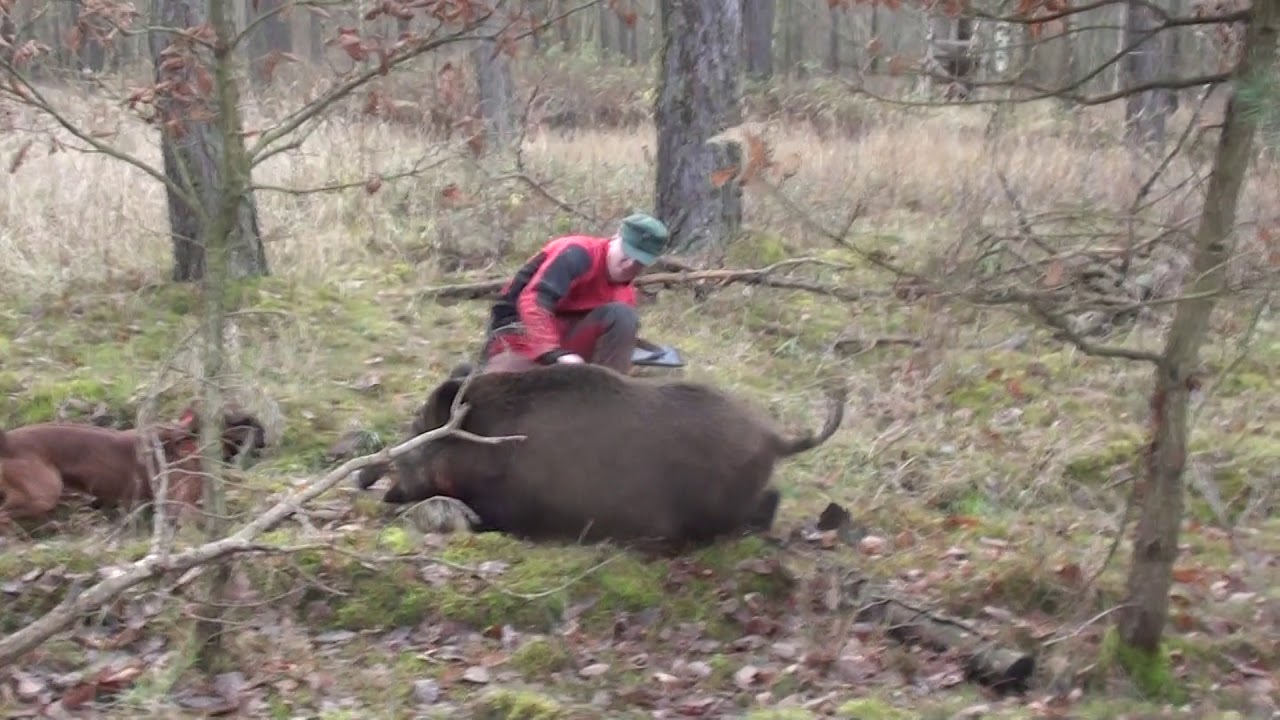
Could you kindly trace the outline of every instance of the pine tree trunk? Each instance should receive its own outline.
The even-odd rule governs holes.
[[[657,135],[655,207],[658,216],[671,226],[673,251],[721,249],[736,232],[741,220],[741,193],[736,183],[727,183],[717,190],[711,183],[713,171],[738,163],[735,148],[706,142],[720,132],[741,122],[741,0],[660,0],[663,43],[660,55],[660,76],[655,108]]]
[[[1238,200],[1254,148],[1255,114],[1241,107],[1240,86],[1255,82],[1272,67],[1276,57],[1277,29],[1280,24],[1280,0],[1254,0],[1252,18],[1245,36],[1242,59],[1234,72],[1232,92],[1223,115],[1223,125],[1195,238],[1192,283],[1186,294],[1193,298],[1179,303],[1156,374],[1151,406],[1152,437],[1143,481],[1140,487],[1141,507],[1127,587],[1127,607],[1117,614],[1117,627],[1123,645],[1149,656],[1158,652],[1167,620],[1173,567],[1176,558],[1184,504],[1182,476],[1187,456],[1189,395],[1217,296],[1224,287]]]
[[[759,80],[767,80],[773,75],[773,35],[775,12],[775,0],[743,0],[743,17],[747,71],[750,76]]]
[[[156,98],[165,175],[184,192],[166,187],[174,255],[173,280],[181,282],[200,280],[205,272],[205,236],[229,186],[219,170],[219,159],[226,155],[235,159],[236,171],[249,177],[249,163],[240,132],[227,137],[220,128],[219,118],[223,116],[222,103],[214,91],[212,77],[201,61],[163,69],[167,49],[171,53],[183,44],[178,36],[164,30],[152,29],[149,39],[157,83],[168,81],[186,85],[196,100],[179,106],[173,98],[163,96]],[[233,278],[268,275],[269,269],[259,229],[256,204],[246,181],[233,225],[228,252],[228,273]],[[164,28],[191,28],[205,23],[205,3],[198,0],[153,0],[152,8],[156,26]],[[236,128],[242,127],[237,108],[229,108]]]

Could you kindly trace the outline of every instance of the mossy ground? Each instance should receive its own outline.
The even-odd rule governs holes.
[[[943,609],[973,618],[992,606],[1060,628],[1120,601],[1123,566],[1115,563],[1083,597],[1068,566],[1091,571],[1111,542],[1106,529],[1122,500],[1101,490],[1113,470],[1131,465],[1141,430],[1138,417],[1123,409],[1139,402],[1139,393],[1111,395],[1111,411],[1098,403],[1096,360],[1067,361],[1063,349],[1047,344],[999,354],[951,352],[930,386],[914,388],[918,423],[936,422],[934,432],[920,428],[882,446],[896,412],[874,395],[831,442],[781,469],[784,530],[810,520],[831,499],[851,509],[861,530],[890,540],[886,553],[846,561],[878,578],[918,581]],[[570,717],[605,689],[645,685],[647,674],[604,649],[591,655],[611,667],[601,678],[581,680],[583,646],[557,635],[568,612],[583,635],[608,638],[619,618],[656,613],[650,620],[667,629],[702,623],[708,641],[729,643],[744,630],[720,610],[724,599],[759,592],[779,611],[789,594],[785,584],[743,568],[742,562],[781,553],[757,538],[710,548],[680,561],[654,560],[597,547],[534,547],[496,535],[459,535],[424,548],[414,531],[383,529],[390,521],[372,494],[343,488],[329,502],[344,530],[335,550],[310,549],[290,557],[244,562],[245,583],[312,634],[355,631],[354,639],[324,651],[334,659],[377,655],[376,668],[334,676],[371,704],[396,701],[411,708],[413,679],[435,678],[465,699],[474,694],[448,662],[424,658],[421,650],[387,654],[385,634],[426,624],[458,623],[492,635],[505,626],[533,637],[510,648],[493,676],[534,686],[537,696],[485,698],[487,717]],[[426,387],[469,349],[485,308],[479,302],[400,313],[415,286],[380,286],[374,295],[294,285],[274,277],[258,283],[257,296],[289,299],[293,327],[279,327],[265,315],[249,314],[235,323],[264,358],[269,342],[309,336],[314,344],[290,357],[309,371],[258,364],[253,387],[278,405],[272,446],[250,470],[233,506],[244,514],[302,477],[324,472],[326,449],[345,428],[370,428],[391,442]],[[762,312],[800,330],[796,338],[816,343],[843,312],[802,296],[728,290],[704,302],[708,323],[679,292],[669,292],[644,315],[651,335],[676,344],[694,363],[686,374],[734,387],[798,424],[815,422],[800,407],[816,396],[814,373],[823,362],[779,358],[786,351],[771,335],[729,340],[728,317],[750,322]],[[144,333],[78,349],[63,364],[47,362],[55,347],[69,348],[78,316],[44,312],[64,329],[48,335],[27,324],[4,365],[17,390],[3,422],[9,425],[48,418],[69,399],[104,403],[125,416],[139,395],[142,379],[118,380],[164,359],[167,343]],[[61,536],[36,527],[35,539],[3,554],[0,576],[15,578],[37,568],[61,567],[68,574],[92,572],[107,551],[93,510],[60,513],[74,534]],[[1226,641],[1211,632],[1174,633],[1180,673],[1204,673],[1188,685],[1203,688],[1228,669],[1216,654]],[[946,717],[955,702],[851,699],[836,711],[836,717]],[[98,314],[95,323],[134,322],[180,335],[191,320],[141,297],[119,303],[117,320]],[[1070,439],[1036,437],[1043,429],[991,430],[1002,412],[1031,409],[1076,428]],[[1234,556],[1223,536],[1191,531],[1186,562],[1227,571]],[[909,351],[887,348],[843,371],[871,386],[890,379]],[[0,614],[8,632],[57,601],[61,582],[44,592],[30,591]],[[232,646],[242,663],[267,661],[279,651],[249,633]],[[84,657],[78,646],[56,642],[39,653],[72,667]],[[147,545],[122,531],[113,562],[139,557]],[[705,679],[731,688],[739,661],[717,652],[724,666]],[[353,386],[377,356],[382,388],[368,393]],[[182,637],[176,614],[162,615],[151,626],[175,643]],[[1228,649],[1236,657],[1275,655],[1241,638]],[[306,542],[304,531],[291,524],[270,537],[279,544]],[[1215,457],[1230,463],[1268,462],[1266,456],[1217,450]],[[809,710],[760,708],[751,717],[804,717]],[[309,694],[301,689],[273,701],[305,708]],[[1007,380],[1026,377],[1025,397],[1010,397]],[[1028,451],[1043,455],[1040,468],[1026,467]],[[1195,593],[1204,613],[1216,602]],[[790,560],[792,567],[812,568],[811,559]],[[430,347],[426,352],[391,351],[397,347]],[[910,325],[885,314],[883,325]],[[1122,382],[1103,369],[1102,382]]]
[[[1028,717],[1048,695],[1088,687],[1071,705],[1072,718],[1162,713],[1164,705],[1103,662],[1108,612],[1122,597],[1128,541],[1092,585],[1083,586],[1107,556],[1145,431],[1149,370],[1141,365],[1088,357],[1003,313],[928,300],[898,301],[882,273],[809,235],[757,197],[751,201],[754,236],[733,248],[733,263],[758,266],[803,253],[855,269],[816,268],[810,281],[870,290],[865,301],[844,304],[799,291],[729,285],[696,300],[688,289],[665,289],[642,310],[646,338],[674,344],[691,363],[683,375],[728,387],[768,407],[790,426],[814,426],[820,419],[819,375],[838,372],[853,388],[845,424],[830,442],[781,466],[781,537],[809,523],[833,500],[851,511],[863,550],[790,539],[783,549],[756,538],[728,543],[678,559],[648,559],[602,547],[537,547],[496,536],[420,537],[386,515],[374,493],[340,487],[268,537],[271,544],[308,546],[297,553],[248,557],[235,566],[232,659],[258,687],[250,714],[261,717],[457,716],[507,718],[645,717],[657,705],[732,717],[945,718],[985,704],[990,717]],[[277,271],[232,291],[230,392],[267,422],[269,447],[233,488],[231,512],[243,522],[278,494],[335,466],[325,453],[345,432],[364,431],[369,449],[394,441],[425,392],[478,344],[488,307],[482,302],[418,300],[422,288],[476,277],[443,269],[485,255],[461,237],[503,235],[513,246],[484,276],[509,271],[548,234],[586,228],[574,217],[505,186],[468,187],[480,209],[445,208],[435,201],[449,174],[318,201],[263,195],[265,223],[286,236],[268,247]],[[1264,689],[1253,672],[1280,664],[1272,632],[1255,631],[1276,599],[1277,522],[1266,501],[1280,461],[1274,381],[1280,361],[1272,323],[1243,362],[1234,363],[1230,329],[1217,325],[1204,359],[1210,382],[1199,406],[1188,469],[1189,518],[1179,559],[1167,655],[1190,718],[1248,712]],[[0,426],[102,412],[123,423],[159,387],[162,413],[174,413],[188,399],[197,356],[176,344],[196,327],[197,290],[165,281],[166,244],[126,238],[151,265],[118,274],[87,265],[74,282],[11,271],[0,304]],[[971,156],[922,132],[916,143],[889,136],[846,156],[816,154],[796,180],[823,223],[836,228],[847,214],[847,185],[858,184],[875,201],[855,240],[863,247],[912,259],[964,224],[970,198],[928,178],[966,170]],[[852,568],[923,603],[981,622],[1009,646],[1044,650],[1030,697],[1004,701],[924,672],[937,659],[870,638],[853,651],[831,643],[850,635],[822,605],[821,581]],[[47,674],[76,672],[102,659],[104,637],[148,658],[148,668],[127,693],[105,701],[101,712],[126,716],[180,706],[190,693],[210,693],[189,669],[190,590],[123,600],[32,654],[27,665]],[[0,547],[0,583],[14,583],[0,612],[0,629],[10,633],[55,604],[69,583],[146,552],[147,544],[90,509],[76,508]],[[543,137],[530,145],[531,172],[612,217],[647,198],[653,174],[636,139]],[[1030,173],[1046,152],[1020,160],[1028,202],[1092,187],[1079,177],[1042,179]],[[1157,347],[1162,326],[1144,321],[1109,340]],[[836,337],[908,339],[849,354],[830,349]],[[858,680],[858,665],[831,670],[824,655],[853,655],[877,668],[872,680]],[[1243,318],[1247,309],[1228,302],[1224,314]],[[924,144],[919,161],[898,152]],[[797,578],[769,572],[775,559]],[[338,174],[311,167],[316,183]]]

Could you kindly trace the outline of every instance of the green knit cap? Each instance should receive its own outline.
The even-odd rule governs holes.
[[[668,229],[661,221],[645,213],[634,213],[621,222],[620,233],[625,254],[636,261],[647,266],[652,265],[663,252],[669,237]]]

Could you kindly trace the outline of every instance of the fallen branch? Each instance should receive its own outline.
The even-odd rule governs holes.
[[[139,560],[123,566],[114,574],[82,591],[73,588],[58,605],[33,622],[0,640],[0,667],[5,667],[70,625],[80,616],[99,607],[140,583],[173,572],[182,572],[227,556],[265,550],[270,548],[254,542],[257,537],[271,530],[299,510],[301,506],[336,486],[355,471],[378,462],[387,462],[433,440],[458,433],[458,428],[468,412],[465,404],[444,426],[417,436],[397,446],[384,449],[374,454],[354,458],[328,473],[320,480],[280,501],[232,535],[180,553],[158,554],[153,552]],[[499,438],[481,438],[485,442],[522,441],[523,435]]]
[[[640,276],[633,282],[637,286],[663,285],[670,286],[708,282],[720,287],[736,283],[806,291],[811,293],[831,296],[847,301],[857,301],[867,297],[867,292],[823,285],[795,279],[775,277],[776,272],[802,265],[818,265],[841,269],[853,269],[846,265],[816,258],[806,257],[782,261],[760,269],[720,269],[653,273]],[[507,277],[468,283],[446,285],[423,289],[414,295],[414,302],[420,302],[427,299],[493,299],[507,282]]]
[[[940,652],[947,651],[956,652],[964,658],[966,675],[972,680],[1002,691],[1024,689],[1035,668],[1035,660],[1030,654],[998,646],[959,623],[941,618],[893,598],[879,598],[864,606],[858,613],[858,622],[880,622],[888,626],[888,635],[905,644],[919,644]]]

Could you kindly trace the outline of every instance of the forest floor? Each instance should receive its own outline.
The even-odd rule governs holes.
[[[270,535],[269,542],[309,548],[235,563],[224,666],[213,680],[194,673],[189,638],[198,598],[163,583],[127,595],[0,672],[0,711],[13,718],[60,699],[103,717],[184,717],[236,710],[242,717],[765,718],[1269,717],[1280,708],[1280,521],[1271,509],[1280,465],[1280,398],[1273,391],[1280,353],[1273,317],[1251,324],[1248,304],[1229,302],[1212,330],[1187,467],[1188,504],[1167,638],[1168,664],[1136,680],[1115,668],[1110,632],[1132,548],[1126,538],[1112,551],[1145,438],[1149,366],[1088,356],[1009,311],[894,294],[891,277],[808,229],[767,196],[747,189],[748,235],[729,252],[728,264],[752,268],[803,255],[830,262],[805,270],[807,280],[863,294],[850,301],[799,290],[729,285],[696,298],[690,288],[666,288],[642,308],[645,338],[674,345],[690,362],[683,376],[713,382],[761,403],[792,428],[820,422],[819,376],[838,372],[853,388],[845,423],[828,443],[781,466],[778,545],[759,538],[724,543],[679,559],[652,560],[606,547],[539,547],[494,535],[423,535],[379,505],[379,488],[361,492],[346,482]],[[232,394],[267,423],[269,445],[248,469],[233,474],[232,522],[246,523],[280,491],[302,486],[338,464],[333,447],[373,449],[402,438],[410,411],[451,366],[475,348],[488,308],[482,301],[439,302],[418,297],[423,288],[503,275],[552,233],[608,232],[545,202],[526,185],[490,179],[505,170],[453,160],[430,174],[342,194],[258,193],[272,276],[236,285],[229,336]],[[163,190],[139,173],[103,157],[66,152],[27,159],[0,205],[0,381],[2,426],[93,414],[124,424],[158,385],[163,411],[175,414],[188,398],[197,351],[179,343],[197,325],[198,289],[170,284]],[[979,222],[1010,223],[1010,211],[984,157],[980,116],[941,115],[886,121],[853,137],[818,137],[799,129],[772,136],[780,157],[803,157],[786,190],[825,227],[838,228],[859,199],[867,209],[851,231],[857,244],[919,267]],[[0,633],[14,632],[57,603],[68,588],[145,554],[149,541],[106,513],[68,505],[52,520],[0,540]],[[652,137],[644,132],[585,131],[528,138],[525,173],[602,224],[650,204]],[[1071,201],[1102,215],[1130,202],[1099,191],[1099,177],[1123,177],[1124,152],[1069,136],[1048,111],[1012,129],[1001,164],[1029,208]],[[959,655],[900,644],[843,602],[851,576],[986,634],[994,643],[1035,655],[1028,691],[1005,697],[966,678]],[[435,152],[436,145],[402,128],[370,123],[322,128],[297,158],[266,163],[255,179],[292,188],[359,179]],[[1159,349],[1166,318],[1158,314],[1116,328],[1106,342]],[[831,501],[852,513],[852,528],[836,537],[812,528]],[[119,135],[125,149],[158,163],[146,134]],[[1255,184],[1245,214],[1271,211]],[[5,157],[22,143],[0,136]],[[87,106],[83,118],[110,114]]]

